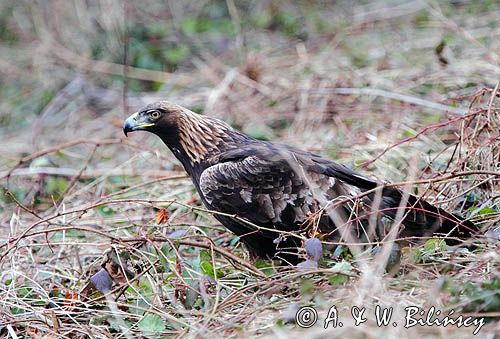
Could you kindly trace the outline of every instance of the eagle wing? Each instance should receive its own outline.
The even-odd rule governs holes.
[[[294,150],[289,147],[268,143],[255,143],[227,151],[219,155],[214,164],[202,172],[199,183],[200,190],[210,208],[217,211],[236,215],[262,227],[283,231],[299,231],[308,217],[315,213],[329,201],[343,195],[351,196],[360,192],[355,186],[372,186],[376,184],[342,166],[331,162],[326,166],[321,157],[305,152]],[[267,236],[276,238],[279,234],[267,232]]]
[[[253,147],[245,147],[245,149],[240,149],[223,153],[216,164],[204,170],[200,177],[200,189],[206,201],[214,210],[237,215],[259,225],[271,225],[282,224],[287,221],[282,214],[289,205],[295,212],[294,222],[302,221],[307,210],[302,208],[308,196],[307,188],[303,180],[285,161],[261,152],[255,152]]]

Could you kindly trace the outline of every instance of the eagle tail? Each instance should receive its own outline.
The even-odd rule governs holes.
[[[403,237],[429,237],[436,235],[445,237],[449,245],[458,245],[477,234],[479,230],[477,226],[472,222],[459,217],[431,204],[420,198],[413,195],[405,196],[399,189],[391,188],[383,188],[381,206],[383,214],[393,219],[397,218],[398,211],[401,207],[401,201],[406,198],[406,204],[402,221],[404,228],[399,234]]]

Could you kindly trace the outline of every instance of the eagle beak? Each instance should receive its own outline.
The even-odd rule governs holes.
[[[138,130],[143,130],[148,127],[153,126],[154,126],[154,123],[147,122],[141,121],[138,111],[129,117],[124,121],[123,127],[123,131],[126,137],[129,131],[130,132]]]

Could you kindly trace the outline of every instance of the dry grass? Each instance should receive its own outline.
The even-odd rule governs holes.
[[[116,57],[133,36],[125,34],[125,22],[145,23],[164,20],[180,31],[186,17],[203,17],[204,2],[162,4],[152,1],[142,8],[109,0],[87,8],[86,1],[54,1],[40,6],[22,2],[14,8],[9,26],[21,38],[14,44],[0,43],[1,90],[0,111],[1,164],[0,183],[4,196],[0,200],[0,337],[129,337],[161,335],[199,337],[294,337],[471,336],[474,327],[403,327],[405,306],[432,307],[488,319],[479,336],[492,338],[499,329],[499,160],[500,90],[498,6],[475,9],[471,3],[455,7],[433,2],[355,4],[339,2],[324,11],[320,5],[283,4],[284,10],[295,14],[312,13],[318,17],[305,17],[292,36],[275,29],[248,29],[242,5],[227,1],[235,35],[219,39],[213,34],[183,36],[196,50],[187,62],[168,72],[122,67]],[[474,239],[475,251],[431,245],[404,249],[395,275],[385,273],[388,253],[328,256],[311,272],[275,266],[269,262],[250,263],[246,250],[203,208],[189,180],[158,139],[142,133],[125,140],[121,131],[122,118],[143,104],[162,97],[224,120],[254,136],[276,140],[314,151],[353,166],[377,178],[398,183],[446,209],[476,221],[485,235]],[[88,280],[104,265],[114,278],[113,290],[104,297],[88,287]],[[299,307],[314,304],[320,317],[315,328],[301,329],[291,321]],[[398,326],[377,327],[373,313],[374,306],[393,307]],[[332,304],[338,308],[343,327],[324,329],[322,322]],[[101,34],[105,36],[107,54],[96,62],[88,52]],[[350,315],[351,306],[367,307],[367,322],[356,327]],[[162,82],[157,91],[130,90],[138,79]],[[244,4],[250,16],[259,16],[271,4]],[[159,209],[168,210],[168,221],[158,224],[156,218]],[[320,16],[329,26],[322,30],[314,26]],[[303,30],[309,35],[305,41],[297,40]],[[146,327],[158,329],[157,334],[144,333]],[[5,13],[12,4],[7,2],[0,7]],[[435,47],[445,40],[442,52]]]

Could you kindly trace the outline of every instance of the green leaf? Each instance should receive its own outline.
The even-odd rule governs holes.
[[[331,276],[328,278],[328,281],[331,285],[336,286],[342,285],[348,282],[349,278],[348,276],[340,274],[336,274]]]
[[[10,309],[12,314],[15,315],[21,315],[25,313],[26,311],[24,309],[16,307],[13,307]]]
[[[18,290],[18,294],[23,298],[31,298],[32,296],[33,288],[29,287],[23,287]]]
[[[111,183],[118,184],[125,184],[126,182],[124,178],[125,177],[119,176],[112,176],[108,177],[108,179]]]
[[[141,289],[141,292],[148,293],[154,292],[153,291],[153,286],[151,285],[151,281],[145,277],[144,277],[139,280],[139,285]]]
[[[272,275],[275,273],[275,270],[273,266],[271,261],[261,260],[263,259],[259,259],[254,262],[254,266],[267,276],[271,276]]]
[[[188,46],[184,45],[180,45],[175,47],[167,49],[163,54],[168,63],[172,65],[176,65],[186,58],[190,55],[190,50]]]
[[[97,207],[97,210],[104,216],[110,216],[114,214],[115,213],[113,209],[108,206],[104,205],[101,205]]]
[[[201,261],[208,261],[208,262],[212,261],[212,257],[210,253],[208,251],[204,250],[201,250],[199,256]]]
[[[331,271],[335,272],[339,272],[346,273],[351,272],[352,268],[352,265],[349,263],[345,261],[342,261],[342,262],[335,264],[331,269]]]
[[[494,214],[498,212],[493,208],[488,207],[481,209],[478,213],[479,215]]]
[[[493,208],[489,207],[483,207],[475,208],[477,207],[472,207],[468,209],[473,212],[471,213],[477,213],[478,216],[488,216],[491,214],[495,214],[499,212]],[[478,212],[475,212],[476,211]]]
[[[133,299],[129,300],[127,304],[129,305],[128,310],[128,312],[138,316],[140,316],[144,313],[144,309],[148,309],[148,302],[142,298],[136,298],[138,299]]]
[[[438,55],[442,54],[443,51],[446,45],[446,43],[444,39],[435,47],[435,53]]]
[[[220,278],[224,276],[224,273],[218,269],[214,268],[212,264],[212,257],[209,251],[204,250],[202,251],[201,251],[199,256],[200,264],[200,268],[202,272],[206,275],[210,276],[213,278]]]
[[[404,136],[407,137],[415,137],[417,135],[416,131],[408,129],[404,130]]]
[[[429,239],[424,245],[424,250],[427,251],[446,251],[446,243],[443,239],[431,238],[433,239]]]
[[[212,263],[208,261],[203,261],[200,263],[200,267],[203,273],[214,278],[221,278],[224,276],[223,272],[213,267]]]
[[[164,272],[168,272],[169,270],[169,264],[168,260],[169,256],[172,256],[172,252],[171,247],[169,243],[165,243],[161,248],[161,253],[159,256],[159,258],[160,262],[164,269]]]
[[[120,332],[129,330],[132,325],[132,323],[130,321],[121,319],[117,317],[109,317],[107,320],[109,324],[110,327],[115,330]]]
[[[165,331],[166,329],[166,325],[165,321],[158,315],[149,313],[143,317],[139,324],[139,329],[143,332],[148,334],[155,333],[160,333]]]
[[[412,248],[410,254],[410,259],[412,263],[416,264],[421,263],[423,259],[423,255],[422,251],[418,248]]]
[[[67,180],[65,178],[59,177],[49,177],[46,182],[45,187],[45,191],[48,195],[52,195],[57,199],[59,198],[62,193],[66,190],[69,184]]]

